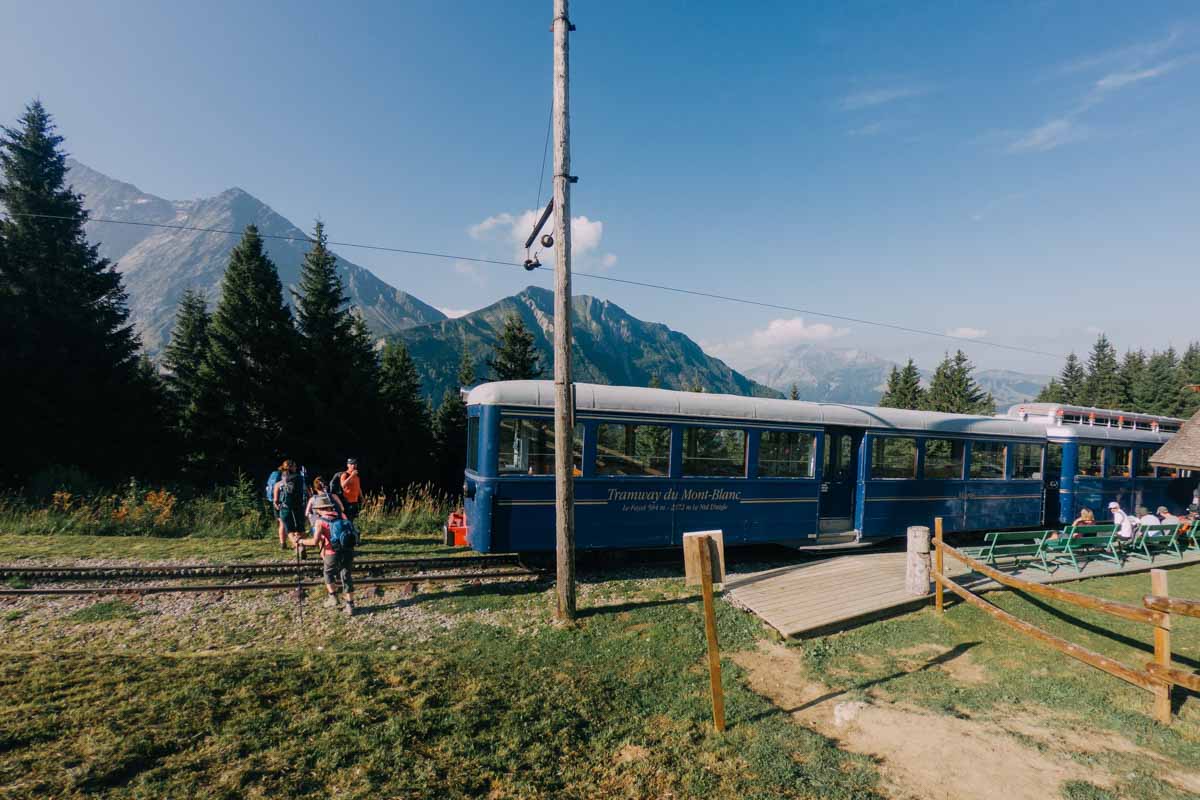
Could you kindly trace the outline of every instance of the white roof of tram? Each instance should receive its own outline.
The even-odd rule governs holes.
[[[1045,439],[1048,425],[1006,417],[977,416],[921,411],[678,391],[659,389],[576,383],[575,388],[576,409],[583,412],[621,413],[852,427],[961,435],[965,434]],[[486,383],[472,389],[467,396],[467,404],[536,408],[553,408],[555,387],[551,381],[524,380]]]

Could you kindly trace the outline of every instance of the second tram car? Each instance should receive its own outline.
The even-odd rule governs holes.
[[[991,417],[587,384],[575,384],[575,519],[577,548],[593,550],[678,546],[685,531],[720,528],[727,543],[825,544],[885,539],[904,534],[907,526],[942,517],[949,532],[1062,526],[1087,506],[1101,516],[1112,499],[1124,507],[1164,505],[1179,513],[1191,500],[1197,477],[1150,466],[1149,456],[1179,428],[1181,420],[1061,405],[1023,404]],[[548,381],[507,381],[480,385],[468,393],[468,439],[464,490],[468,545],[480,552],[533,552],[554,550],[554,482],[553,383]]]

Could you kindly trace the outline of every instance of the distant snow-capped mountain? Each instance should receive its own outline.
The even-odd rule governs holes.
[[[178,299],[185,289],[193,287],[203,291],[214,304],[230,253],[239,236],[157,227],[167,225],[239,231],[254,223],[265,236],[296,237],[299,241],[264,238],[265,247],[278,268],[288,302],[292,299],[287,289],[297,286],[304,253],[308,250],[305,232],[246,191],[234,187],[213,197],[186,201],[172,201],[151,195],[70,159],[68,181],[84,198],[84,205],[94,218],[119,220],[140,225],[92,221],[85,226],[90,240],[99,245],[101,255],[115,262],[128,292],[131,315],[148,351],[154,354],[166,345],[173,326]],[[444,319],[446,315],[415,297],[388,285],[366,269],[339,257],[338,265],[352,304],[360,308],[373,332],[382,336],[417,325]]]
[[[889,373],[896,363],[858,349],[825,347],[820,345],[805,344],[796,347],[777,360],[744,371],[745,375],[756,382],[786,393],[794,384],[802,400],[871,405],[877,403],[885,387]],[[984,390],[992,393],[998,410],[1032,399],[1048,381],[1049,377],[1006,370],[982,370],[974,373],[975,380]],[[922,369],[923,382],[927,385],[933,369]]]

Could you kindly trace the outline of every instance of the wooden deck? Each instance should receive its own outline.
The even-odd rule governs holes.
[[[886,552],[843,555],[754,573],[728,574],[723,592],[734,604],[752,611],[786,638],[818,635],[931,604],[931,596],[915,597],[905,591],[906,552]],[[1200,562],[1200,552],[1188,550],[1181,561],[1171,556],[1157,556],[1153,564],[1138,560],[1128,560],[1121,568],[1110,562],[1090,561],[1078,575],[1072,567],[1061,567],[1051,574],[1034,569],[1007,570],[1002,560],[999,567],[1024,580],[1041,583],[1059,583],[1108,575],[1142,572],[1154,567],[1172,567]],[[976,592],[1002,588],[999,584],[966,568],[953,559],[946,558],[946,574]]]

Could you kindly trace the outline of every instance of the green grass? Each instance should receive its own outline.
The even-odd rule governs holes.
[[[101,601],[72,613],[67,618],[70,622],[89,623],[106,622],[116,620],[137,620],[141,615],[128,602],[117,600],[111,601]]]
[[[712,732],[701,618],[695,599],[683,594],[682,580],[669,580],[664,600],[641,602],[635,595],[616,608],[589,612],[570,630],[548,625],[553,594],[543,585],[533,591],[434,597],[418,606],[427,614],[443,614],[465,602],[475,608],[450,629],[424,641],[410,641],[387,626],[362,635],[360,621],[325,615],[328,630],[318,639],[272,647],[261,634],[289,624],[290,617],[254,615],[264,623],[249,650],[194,654],[198,643],[185,617],[172,629],[135,639],[129,653],[113,652],[124,637],[104,638],[97,628],[126,631],[143,623],[120,617],[78,625],[78,613],[56,616],[50,627],[91,629],[76,639],[31,633],[0,659],[0,783],[10,797],[477,797],[773,797],[877,798],[877,773],[868,759],[840,752],[832,741],[796,725],[747,688],[738,667],[726,659],[724,677],[730,729],[723,735]],[[720,603],[719,626],[725,652],[752,646],[763,631],[754,619]],[[494,612],[534,622],[530,627],[478,622]]]

